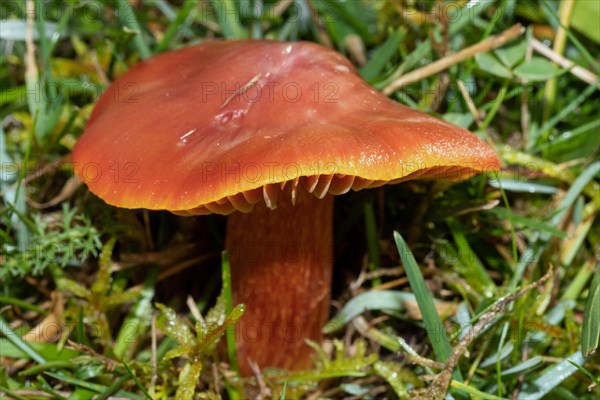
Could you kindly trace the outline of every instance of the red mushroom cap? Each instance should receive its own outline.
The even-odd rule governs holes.
[[[421,177],[461,179],[479,172],[499,169],[499,159],[488,145],[471,132],[394,102],[376,91],[360,78],[349,61],[340,54],[316,44],[242,40],[238,41],[214,41],[155,56],[135,66],[112,84],[99,100],[85,129],[73,152],[74,169],[93,192],[110,204],[128,208],[164,209],[183,214],[228,213],[237,210],[248,212],[263,198],[271,208],[275,207],[279,193],[287,182],[293,186],[292,197],[297,188],[304,188],[319,197]]]

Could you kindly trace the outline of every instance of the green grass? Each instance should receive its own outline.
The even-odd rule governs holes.
[[[166,213],[114,209],[73,183],[67,157],[82,131],[99,93],[114,79],[143,58],[213,38],[258,38],[320,41],[355,59],[347,39],[350,35],[364,44],[367,64],[357,66],[362,76],[380,91],[398,77],[522,23],[527,32],[506,46],[485,52],[393,93],[391,98],[472,130],[496,148],[504,164],[501,172],[450,185],[415,182],[349,194],[336,199],[334,303],[340,307],[327,326],[328,345],[312,344],[317,355],[313,369],[298,372],[264,371],[264,385],[273,398],[292,399],[319,395],[323,398],[444,398],[447,391],[456,399],[594,399],[600,396],[598,347],[600,332],[600,230],[597,216],[600,209],[600,91],[542,56],[528,51],[529,40],[566,28],[564,56],[597,75],[600,45],[597,36],[584,31],[600,18],[595,7],[577,6],[566,24],[556,1],[482,1],[468,11],[463,6],[431,1],[410,2],[313,0],[286,3],[273,1],[152,1],[30,2],[10,0],[0,2],[0,264],[0,398],[137,399],[193,398],[198,399],[239,398],[259,381],[237,377],[231,329],[243,310],[231,303],[227,256],[220,260],[224,234],[223,218],[212,216],[191,220]],[[475,119],[457,82],[464,82],[478,114]],[[226,336],[226,351],[218,351],[217,341]],[[35,13],[26,12],[26,4],[35,4]],[[36,343],[25,338],[46,339]]]

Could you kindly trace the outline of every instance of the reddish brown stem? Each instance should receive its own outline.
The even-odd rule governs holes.
[[[276,210],[269,210],[264,203],[258,204],[251,213],[234,213],[228,217],[227,246],[231,258],[233,298],[236,304],[244,303],[247,307],[244,315],[236,328],[236,338],[239,364],[243,376],[252,374],[248,364],[248,359],[254,360],[260,368],[273,367],[294,370],[310,367],[312,352],[305,342],[305,338],[320,342],[322,338],[321,330],[327,318],[330,294],[332,263],[332,220],[333,198],[329,195],[321,200],[303,191],[299,191],[295,206],[291,204],[290,197],[284,192]]]

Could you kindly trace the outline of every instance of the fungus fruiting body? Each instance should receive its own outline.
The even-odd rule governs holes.
[[[209,42],[156,56],[142,62],[114,81],[98,102],[73,153],[74,170],[93,192],[110,204],[121,207],[166,210],[182,215],[229,214],[226,248],[231,254],[234,301],[248,304],[237,338],[242,373],[249,373],[248,358],[263,367],[298,369],[308,367],[311,354],[303,339],[321,340],[321,329],[328,313],[332,258],[332,208],[334,195],[419,178],[463,179],[477,173],[499,168],[497,156],[481,139],[466,130],[401,105],[380,94],[361,79],[350,62],[340,54],[316,44],[242,40]]]

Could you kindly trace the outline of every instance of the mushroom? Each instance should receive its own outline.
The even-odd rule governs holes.
[[[100,98],[72,154],[75,171],[94,194],[117,207],[168,210],[180,215],[200,215],[212,213],[228,215],[226,247],[231,255],[233,301],[246,304],[246,312],[235,329],[241,373],[250,374],[249,359],[261,366],[300,370],[309,366],[312,354],[304,339],[320,341],[328,313],[332,267],[332,212],[334,195],[420,178],[463,179],[480,172],[498,169],[500,163],[491,148],[469,131],[401,105],[380,94],[359,77],[351,62],[336,52],[311,42],[237,41],[213,41],[154,56],[133,67],[114,82]]]

